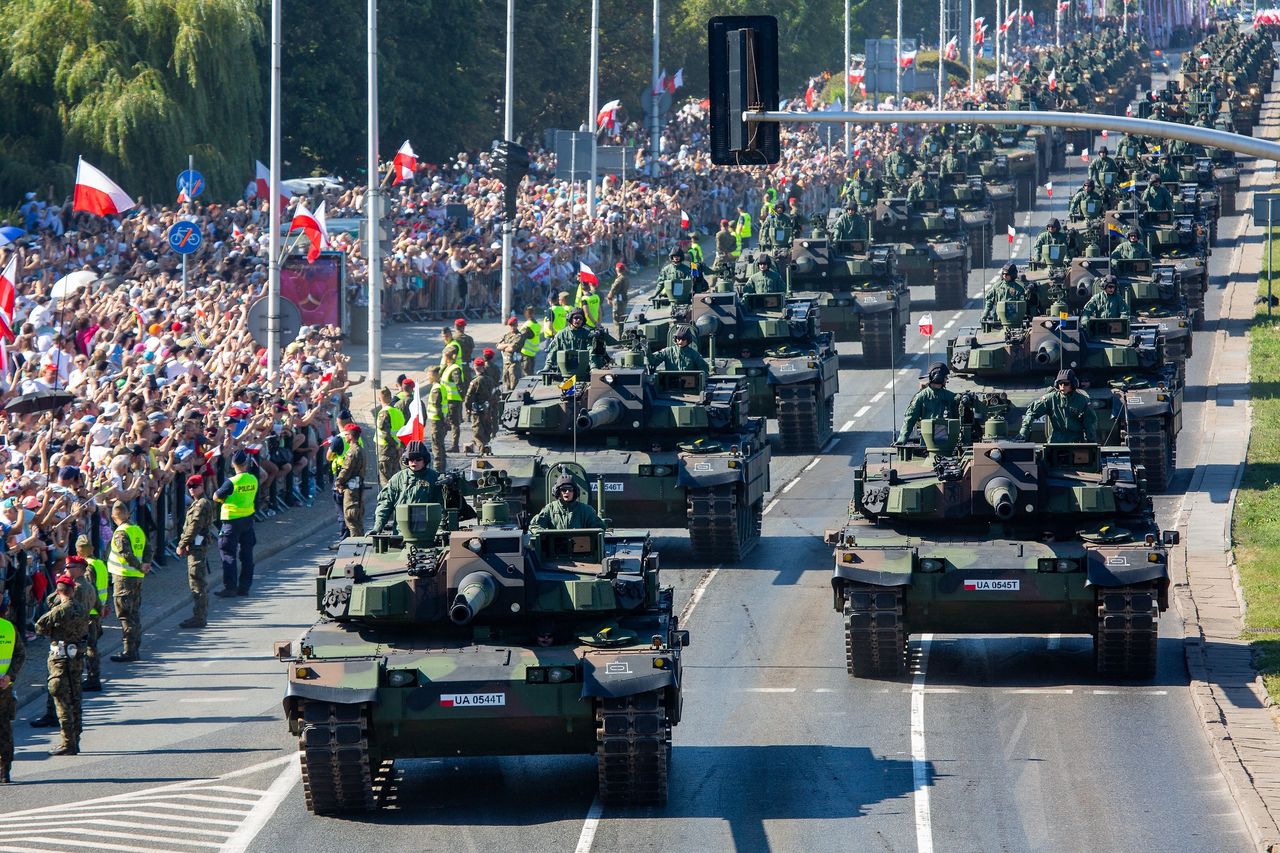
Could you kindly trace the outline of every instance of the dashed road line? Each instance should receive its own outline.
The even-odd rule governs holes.
[[[845,422],[840,428],[839,432],[846,432],[850,430],[854,425],[854,420],[851,419]]]
[[[855,419],[863,417],[870,409],[870,405],[864,405],[859,409],[855,412],[854,417]]]
[[[870,402],[873,404],[877,402],[885,396],[885,391],[880,391],[871,397]]]
[[[921,636],[919,665],[911,689],[911,720],[910,725],[914,799],[914,812],[918,853],[933,853],[928,768],[926,749],[924,713],[925,684],[929,651],[933,635],[927,632]]]
[[[791,491],[800,481],[799,476],[784,485],[781,491],[785,494]]]
[[[806,472],[813,469],[821,461],[820,457],[816,457],[802,470]]]
[[[768,515],[775,507],[779,502],[779,498],[775,497],[765,506],[762,512],[762,515]]]

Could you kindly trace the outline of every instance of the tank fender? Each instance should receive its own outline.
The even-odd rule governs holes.
[[[670,651],[655,651],[651,652],[622,654],[612,653],[587,653],[583,659],[583,679],[582,698],[603,697],[614,698],[630,696],[679,685],[678,666],[673,663],[673,656]],[[654,667],[653,661],[658,658],[665,658],[669,664],[661,668]]]
[[[1159,581],[1162,601],[1166,600],[1169,581],[1167,552],[1158,552],[1163,558],[1157,562],[1150,562],[1147,555],[1154,552],[1144,548],[1127,548],[1102,551],[1089,549],[1086,569],[1087,585],[1107,588]]]
[[[859,583],[884,587],[897,587],[910,586],[912,581],[910,573],[905,573],[884,568],[877,568],[865,566],[838,565],[835,570],[832,581],[833,585],[838,591],[847,583]]]
[[[344,704],[354,704],[377,701],[379,674],[379,661],[374,659],[332,660],[317,662],[304,659],[291,662],[286,691],[286,702],[294,697],[317,701]],[[296,675],[297,667],[305,667],[313,671],[315,675],[300,680]]]
[[[846,583],[853,582],[885,587],[911,586],[914,555],[911,548],[888,548],[865,551],[837,551],[832,584],[838,594]],[[852,562],[844,560],[848,556],[852,556]],[[828,534],[828,539],[834,539],[833,534]]]
[[[743,482],[746,472],[746,458],[724,454],[681,454],[677,475],[677,485],[684,488],[701,488]],[[738,461],[738,467],[729,467],[730,460]]]
[[[1142,420],[1169,417],[1173,415],[1173,405],[1170,392],[1162,392],[1155,389],[1130,390],[1125,396],[1125,407],[1130,418],[1136,420]],[[1157,398],[1161,395],[1166,397],[1163,402]]]
[[[866,315],[877,314],[892,311],[895,303],[894,292],[886,291],[863,293],[858,294],[855,303],[859,313]]]
[[[787,358],[765,358],[768,385],[791,385],[821,379],[821,367],[809,367],[809,359],[807,355],[801,355]]]

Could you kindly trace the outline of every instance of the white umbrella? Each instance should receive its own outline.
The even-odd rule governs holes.
[[[51,298],[58,299],[64,298],[76,291],[86,288],[98,279],[97,273],[87,270],[79,270],[68,274],[55,282],[50,292]]]

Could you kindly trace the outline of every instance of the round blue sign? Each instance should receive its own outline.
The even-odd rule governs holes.
[[[179,221],[169,228],[168,241],[170,246],[175,252],[185,255],[194,253],[198,250],[202,242],[202,236],[195,224],[187,221]]]
[[[195,170],[185,170],[177,177],[177,190],[181,193],[185,192],[188,199],[193,199],[199,196],[202,192],[204,188],[204,180],[202,174]]]

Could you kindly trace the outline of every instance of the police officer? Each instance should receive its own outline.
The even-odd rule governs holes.
[[[468,373],[458,361],[455,352],[445,351],[445,364],[441,368],[439,382],[449,403],[448,419],[452,453],[460,453],[463,418],[462,395],[468,381]]]
[[[1079,220],[1101,216],[1105,209],[1104,199],[1095,190],[1095,182],[1091,179],[1087,179],[1082,186],[1071,199],[1070,206],[1070,215],[1073,220]]]
[[[655,296],[668,298],[675,305],[691,305],[693,293],[693,272],[684,262],[684,254],[679,248],[671,250],[670,261],[661,271],[658,277]]]
[[[476,375],[468,386],[463,401],[463,405],[470,416],[473,433],[473,441],[466,446],[466,452],[483,454],[490,452],[489,446],[494,433],[493,381],[491,375],[483,370],[483,359],[476,359]]]
[[[1039,262],[1056,266],[1064,265],[1067,261],[1069,241],[1061,232],[1061,222],[1056,218],[1050,218],[1045,231],[1038,235],[1033,248],[1033,255]],[[1053,258],[1052,246],[1061,246],[1057,251],[1057,259]]]
[[[615,277],[606,295],[611,308],[611,316],[621,338],[622,328],[626,315],[629,298],[629,285],[626,264],[618,261],[615,265]],[[727,224],[727,220],[722,220],[722,227]]]
[[[449,410],[451,405],[440,379],[440,370],[433,366],[427,372],[428,393],[424,400],[425,416],[430,433],[431,451],[438,469],[444,471],[447,463],[445,443],[449,422]]]
[[[996,307],[998,303],[1009,301],[1025,301],[1027,297],[1026,290],[1017,279],[1018,270],[1015,264],[1009,263],[1002,269],[1000,281],[990,287],[986,292],[983,316],[983,320],[994,320],[996,316]]]
[[[390,389],[384,387],[379,390],[380,405],[375,415],[375,443],[377,458],[377,465],[380,485],[385,485],[399,468],[399,449],[401,445],[398,435],[406,420],[405,412],[391,404],[392,398]]]
[[[14,747],[12,726],[16,714],[15,683],[25,662],[26,654],[22,633],[9,618],[9,593],[0,591],[0,784],[9,784],[11,780],[11,770],[14,754]]]
[[[571,476],[563,475],[557,479],[553,489],[555,499],[534,516],[529,525],[529,529],[531,533],[541,530],[589,529],[605,529],[604,522],[590,505],[578,500],[579,494],[578,486]]]
[[[48,637],[50,641],[48,664],[48,691],[54,702],[61,732],[61,744],[49,751],[51,755],[78,755],[81,726],[81,692],[80,677],[82,669],[81,645],[88,628],[88,613],[74,595],[74,580],[65,573],[56,579],[56,603],[35,622],[35,629],[38,634]]]
[[[753,221],[751,216],[742,205],[738,205],[737,209],[738,215],[735,231],[735,235],[737,239],[737,252],[739,253],[745,248],[750,248],[750,244],[753,231]]]
[[[658,352],[648,356],[648,366],[658,370],[699,370],[708,375],[711,368],[693,345],[693,334],[689,328],[682,326],[673,335],[674,344]]]
[[[1151,258],[1150,252],[1140,241],[1140,232],[1135,228],[1128,231],[1126,241],[1120,243],[1111,251],[1111,260],[1128,259],[1134,259],[1138,260]]]
[[[102,618],[107,614],[109,598],[110,580],[106,563],[102,560],[95,557],[92,542],[86,534],[80,534],[75,541],[76,554],[85,560],[96,592],[96,603],[90,611],[90,626],[87,638],[85,656],[85,682],[83,688],[85,692],[100,692],[102,688],[100,678],[100,658],[98,654],[98,642],[102,634]]]
[[[151,548],[141,527],[131,522],[131,514],[126,504],[118,501],[112,505],[111,516],[117,527],[112,536],[107,564],[114,583],[114,605],[122,632],[122,652],[109,658],[115,662],[133,662],[140,660],[140,644],[143,630],[140,614],[142,599],[143,579],[151,570]],[[249,515],[253,514],[253,501],[248,504]]]
[[[761,254],[756,260],[757,269],[750,277],[743,287],[743,294],[785,293],[786,287],[782,278],[772,267],[772,260],[769,255]]]
[[[1088,319],[1093,318],[1114,319],[1128,317],[1130,313],[1129,307],[1124,298],[1117,293],[1118,287],[1117,278],[1113,275],[1107,275],[1102,282],[1102,291],[1093,295],[1086,303],[1081,310],[1081,319]]]
[[[343,520],[350,537],[361,537],[364,532],[364,506],[363,499],[366,462],[364,451],[359,442],[361,435],[361,428],[355,424],[348,424],[343,428],[347,446],[347,451],[335,476],[335,487],[341,492]]]
[[[536,308],[532,305],[526,305],[523,312],[524,320],[519,327],[522,332],[528,332],[519,350],[524,374],[528,375],[535,372],[538,355],[542,348],[543,332],[543,325],[535,320]]]
[[[597,283],[590,281],[585,281],[580,284],[575,302],[575,306],[583,311],[586,318],[586,324],[590,329],[599,326],[602,318],[601,309],[601,298],[597,290]]]
[[[1047,441],[1051,443],[1065,443],[1093,441],[1097,431],[1097,415],[1089,405],[1088,397],[1079,388],[1079,382],[1073,369],[1059,371],[1055,380],[1055,390],[1051,390],[1030,405],[1024,416],[1018,437],[1020,441],[1028,441],[1032,424],[1039,417],[1046,416]]]
[[[944,387],[950,370],[945,362],[938,361],[931,364],[927,376],[928,384],[914,395],[907,407],[897,443],[905,443],[910,438],[911,433],[922,419],[958,417],[959,405],[957,395]]]
[[[422,441],[412,441],[407,444],[403,458],[404,465],[380,492],[378,497],[373,528],[373,532],[383,532],[388,522],[394,522],[394,508],[398,505],[414,503],[443,503],[442,491],[438,483],[438,473],[429,467],[429,457]]]
[[[1152,173],[1149,177],[1149,183],[1142,196],[1142,202],[1148,211],[1171,211],[1173,207],[1173,200],[1172,195],[1167,188],[1163,186],[1162,177],[1157,173]]]
[[[200,628],[206,625],[208,600],[208,573],[207,554],[212,526],[216,517],[216,505],[205,494],[203,476],[196,474],[187,478],[185,485],[191,502],[184,517],[184,525],[176,549],[177,556],[187,558],[188,581],[193,600],[193,615],[179,624],[180,628]]]
[[[545,337],[550,338],[557,334],[566,327],[568,315],[573,309],[568,291],[560,291],[557,295],[556,301],[549,303],[548,311],[543,323],[542,332]]]
[[[240,450],[232,457],[233,475],[221,485],[214,494],[214,500],[221,505],[221,527],[218,540],[223,576],[223,588],[214,594],[219,597],[248,596],[254,572],[254,558],[253,551],[256,541],[253,514],[253,508],[258,489],[258,478],[250,471],[251,461],[246,451]],[[239,562],[239,570],[237,574],[237,558]]]

